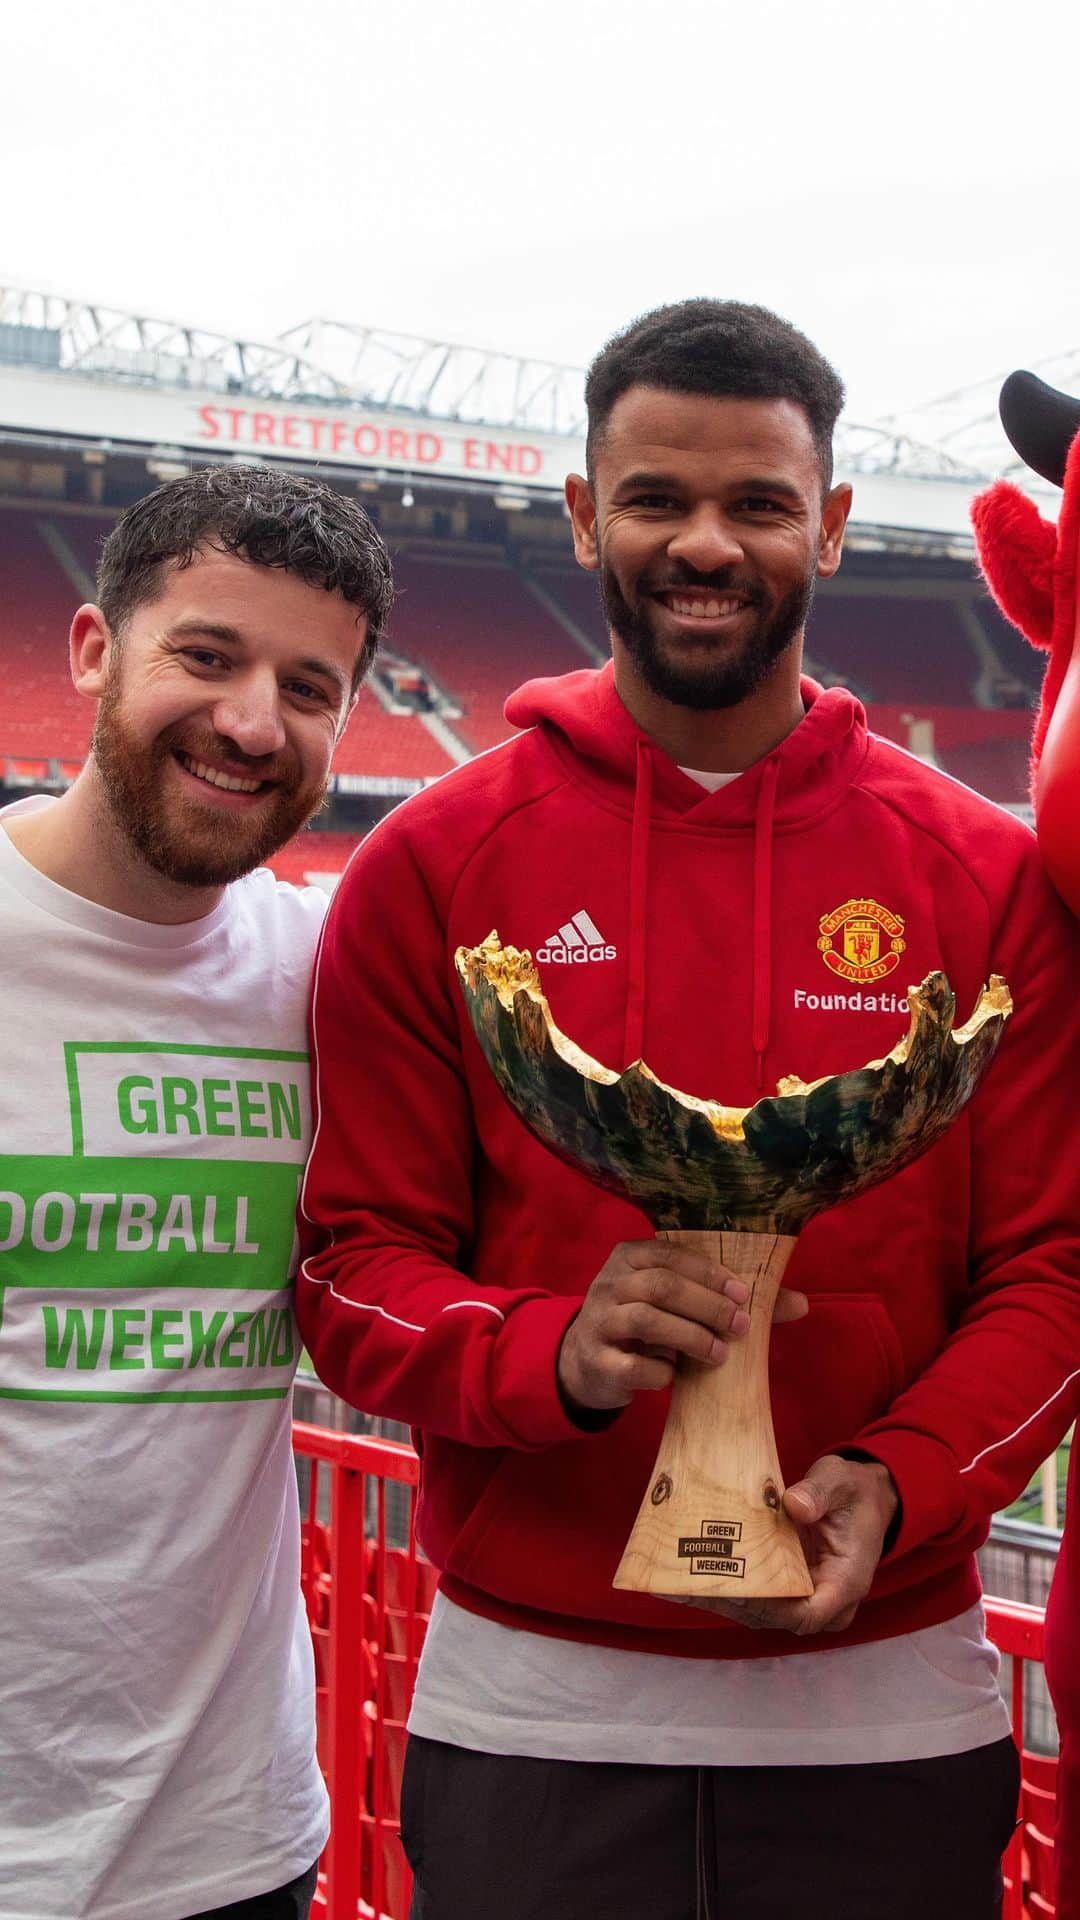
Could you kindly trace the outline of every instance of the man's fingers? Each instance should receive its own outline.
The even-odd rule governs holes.
[[[808,1481],[804,1480],[786,1489],[783,1498],[785,1510],[796,1524],[806,1527],[814,1524],[822,1518],[828,1509],[828,1495],[824,1490]]]
[[[658,1240],[626,1243],[622,1249],[628,1269],[639,1275],[651,1271],[660,1278],[667,1274],[687,1280],[712,1292],[725,1294],[742,1305],[750,1298],[751,1286],[730,1270],[684,1244]]]
[[[850,1575],[844,1575],[835,1579],[823,1579],[811,1597],[802,1603],[803,1613],[798,1623],[793,1624],[793,1630],[800,1638],[821,1632],[840,1632],[853,1621],[863,1594],[863,1583],[859,1582],[858,1594],[852,1594]]]
[[[614,1310],[607,1316],[603,1331],[605,1340],[614,1346],[632,1345],[640,1349],[668,1348],[697,1362],[710,1365],[721,1364],[725,1356],[725,1339],[730,1336],[738,1337],[748,1329],[748,1316],[729,1302],[714,1299],[708,1308],[709,1322],[704,1324],[697,1318],[636,1302]]]

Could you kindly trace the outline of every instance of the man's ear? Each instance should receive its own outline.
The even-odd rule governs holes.
[[[113,647],[113,637],[100,608],[92,604],[84,604],[75,614],[70,631],[69,650],[71,676],[76,689],[86,697],[98,700],[104,691]]]
[[[841,560],[843,538],[853,499],[852,487],[844,482],[833,487],[826,497],[822,509],[822,529],[817,568],[818,577],[831,578],[838,570]]]
[[[578,564],[590,571],[596,571],[599,566],[596,521],[596,507],[593,491],[587,479],[577,474],[570,474],[565,482],[565,496],[572,526],[575,554]]]

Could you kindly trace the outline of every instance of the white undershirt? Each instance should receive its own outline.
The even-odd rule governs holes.
[[[998,1740],[1009,1732],[1009,1718],[998,1685],[999,1655],[985,1636],[982,1606],[976,1605],[951,1621],[897,1638],[837,1649],[820,1640],[814,1652],[740,1660],[687,1658],[614,1649],[512,1629],[472,1613],[437,1595],[419,1667],[408,1730],[428,1738],[484,1752],[579,1761],[711,1766],[859,1764],[913,1760],[964,1751]]]
[[[718,772],[682,766],[678,770],[710,792],[716,791],[740,777],[740,771]]]

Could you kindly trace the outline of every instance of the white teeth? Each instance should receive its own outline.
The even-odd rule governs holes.
[[[196,761],[186,754],[182,754],[181,759],[186,769],[196,777],[227,791],[253,793],[258,791],[262,783],[258,781],[246,780],[226,774],[210,767],[200,761]]]
[[[707,618],[727,617],[739,613],[742,603],[736,599],[719,600],[714,597],[704,599],[697,597],[685,597],[671,594],[671,609],[677,614],[684,617]]]

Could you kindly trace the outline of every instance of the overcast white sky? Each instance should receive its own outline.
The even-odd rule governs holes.
[[[850,416],[866,419],[1080,344],[1080,9],[1075,0],[905,0],[534,0],[83,0],[0,0],[2,77],[0,275],[218,328],[266,337],[315,313],[581,364],[613,329],[650,305],[700,292],[765,301],[805,327],[847,379]]]

